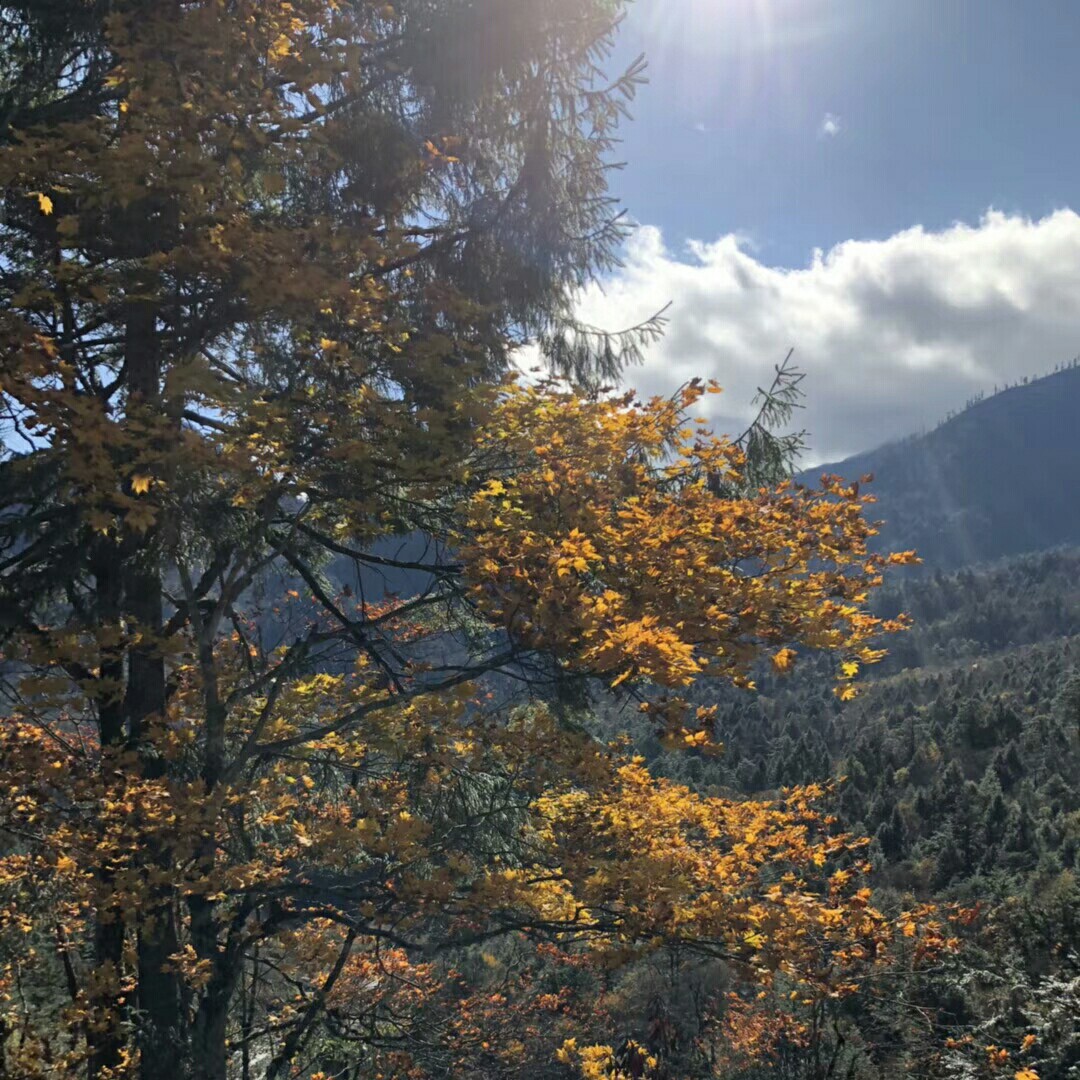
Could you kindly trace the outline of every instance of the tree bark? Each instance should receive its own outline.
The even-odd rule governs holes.
[[[118,982],[123,961],[124,926],[120,912],[105,901],[98,912],[94,932],[95,967],[103,976],[101,992],[90,1002],[103,1022],[91,1024],[87,1037],[89,1054],[88,1069],[90,1080],[115,1069],[120,1063],[124,1046],[118,997]],[[114,768],[114,756],[122,749],[126,739],[122,694],[117,688],[123,685],[124,663],[122,650],[118,647],[103,656],[101,667],[102,686],[109,688],[98,702],[98,719],[102,753],[102,767],[106,774]],[[91,563],[95,579],[96,615],[100,626],[117,625],[120,619],[122,603],[121,551],[118,545],[103,538],[96,544]],[[98,876],[103,896],[108,897],[112,887],[112,876],[107,869],[99,869]]]
[[[146,910],[138,913],[137,955],[140,1073],[147,1080],[182,1080],[189,1075],[185,1025],[183,984],[172,957],[180,950],[175,901],[170,883],[173,859],[167,839],[150,856],[160,867],[165,884],[153,893]],[[163,624],[161,536],[166,530],[160,517],[149,530],[129,534],[130,552],[124,563],[124,612],[140,639],[128,650],[128,674],[123,708],[130,748],[134,749],[141,780],[161,780],[167,768],[153,741],[153,725],[164,720],[167,703],[165,663],[160,640]],[[143,297],[130,303],[126,329],[125,358],[128,387],[128,422],[137,431],[145,424],[144,451],[152,462],[163,416],[161,396],[161,363],[157,331],[157,302],[144,298],[155,290],[154,281],[139,281],[136,290]]]
[[[204,992],[192,1025],[191,1044],[192,1074],[193,1080],[226,1080],[227,1070],[226,1042],[230,1003],[240,968],[239,958],[225,966],[220,961],[215,965],[212,977]],[[200,916],[197,905],[193,905],[193,921]]]

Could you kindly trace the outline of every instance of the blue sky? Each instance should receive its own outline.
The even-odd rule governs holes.
[[[628,167],[615,183],[635,218],[662,227],[672,241],[745,231],[769,264],[801,265],[815,247],[827,248],[845,239],[883,237],[917,223],[932,229],[976,219],[990,207],[1038,216],[1076,201],[1080,169],[1080,4],[1056,0],[635,0],[622,33],[621,53],[646,52],[651,82],[642,92],[623,145]],[[826,115],[840,118],[835,136],[821,132]]]
[[[1080,2],[1031,0],[635,0],[622,31],[615,62],[646,52],[651,83],[642,88],[620,150],[627,168],[613,176],[613,187],[641,228],[627,249],[626,268],[581,297],[582,315],[607,327],[629,325],[672,299],[669,334],[625,380],[647,393],[664,393],[694,374],[716,378],[728,389],[713,420],[728,431],[745,419],[754,390],[791,346],[808,374],[805,422],[811,437],[810,462],[832,460],[932,425],[975,394],[1043,372],[1080,353],[1080,214],[1080,48]]]

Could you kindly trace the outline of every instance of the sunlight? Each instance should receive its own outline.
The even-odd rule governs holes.
[[[640,0],[631,17],[646,27],[652,47],[677,44],[681,48],[716,59],[734,54],[766,53],[812,43],[826,37],[837,28],[837,20],[819,3],[806,0],[674,0]]]
[[[652,72],[664,72],[664,84],[692,125],[750,122],[779,109],[786,113],[797,109],[802,94],[798,75],[801,54],[839,34],[844,25],[833,10],[818,0],[641,0],[631,8],[630,24],[647,50]]]

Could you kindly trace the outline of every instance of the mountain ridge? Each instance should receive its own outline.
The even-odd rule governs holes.
[[[915,548],[931,569],[946,569],[1080,542],[1080,500],[1069,498],[1068,479],[1080,474],[1080,367],[1068,368],[984,398],[925,434],[913,436],[801,472],[796,479],[812,484],[824,473],[835,473],[853,481],[869,473],[875,478],[869,489],[877,500],[873,515],[884,522],[879,546],[894,549]]]

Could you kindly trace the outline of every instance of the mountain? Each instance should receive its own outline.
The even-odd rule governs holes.
[[[983,399],[930,432],[804,472],[799,480],[813,482],[823,473],[835,473],[852,480],[873,473],[872,493],[879,499],[874,514],[884,521],[881,546],[896,550],[915,548],[930,568],[943,569],[1080,542],[1080,500],[1075,489],[1080,471],[1080,368],[1073,367]]]

